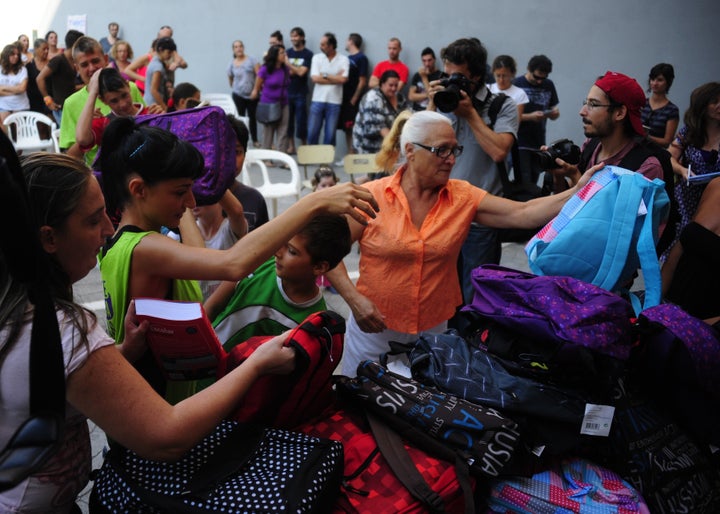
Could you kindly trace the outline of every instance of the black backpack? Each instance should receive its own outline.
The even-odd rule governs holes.
[[[670,200],[670,211],[667,224],[656,246],[657,255],[661,255],[675,239],[676,223],[680,218],[677,202],[674,195],[675,175],[673,171],[669,153],[665,149],[646,138],[636,138],[636,144],[620,162],[617,166],[633,171],[637,171],[645,160],[651,157],[657,158],[661,165],[663,172],[663,177],[666,192]],[[583,149],[578,169],[582,172],[586,171],[592,155],[600,142],[599,138],[591,138]]]

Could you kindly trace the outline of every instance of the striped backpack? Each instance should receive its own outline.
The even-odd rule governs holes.
[[[659,226],[668,217],[669,201],[663,181],[657,179],[650,181],[641,174],[614,166],[607,166],[595,174],[588,184],[565,204],[558,215],[532,238],[526,246],[530,269],[537,275],[571,276],[613,292],[621,293],[631,281],[638,269],[642,269],[646,293],[643,308],[659,305],[661,297],[661,276],[656,250]],[[638,299],[632,297],[636,313],[641,310]]]
[[[279,428],[291,429],[321,414],[334,403],[334,393],[332,387],[332,375],[342,356],[346,321],[337,313],[330,311],[320,311],[309,316],[291,331],[285,345],[296,349],[295,370],[288,375],[268,375],[258,378],[239,403],[232,419],[246,423],[252,423]],[[233,348],[218,366],[218,378],[228,373],[243,362],[258,346],[275,336],[255,336]]]

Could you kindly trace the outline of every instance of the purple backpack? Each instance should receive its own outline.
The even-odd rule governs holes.
[[[637,352],[637,359],[645,388],[659,403],[667,408],[673,419],[702,441],[720,446],[720,339],[720,335],[713,327],[687,313],[678,306],[671,304],[662,304],[643,311],[639,317],[637,324],[640,335],[640,345]]]
[[[500,325],[533,337],[540,341],[573,343],[582,345],[603,354],[623,360],[628,359],[633,341],[632,320],[634,313],[631,304],[619,296],[599,287],[570,277],[558,276],[540,276],[495,265],[483,265],[473,270],[471,278],[474,288],[474,297],[472,303],[464,307],[463,311],[473,312],[492,320]]]
[[[235,148],[236,136],[222,108],[215,106],[203,107],[161,114],[137,116],[136,123],[168,130],[183,140],[192,144],[202,153],[205,163],[205,170],[202,176],[194,181],[192,189],[198,205],[207,205],[216,203],[235,180],[236,164],[236,153]]]

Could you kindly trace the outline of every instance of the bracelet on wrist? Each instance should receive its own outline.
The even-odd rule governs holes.
[[[52,105],[54,102],[51,96],[50,95],[46,95],[43,99],[44,103],[48,106]]]

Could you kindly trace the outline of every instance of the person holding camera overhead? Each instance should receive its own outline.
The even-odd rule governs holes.
[[[441,55],[448,78],[430,82],[428,110],[441,110],[451,121],[459,144],[464,147],[464,152],[458,156],[450,178],[463,180],[494,195],[502,195],[502,185],[496,164],[505,160],[516,138],[518,127],[518,111],[515,102],[509,98],[504,101],[493,124],[490,119],[489,111],[495,95],[491,93],[485,83],[487,51],[478,39],[463,38],[455,41],[442,50]],[[496,228],[473,223],[461,250],[460,277],[464,303],[471,303],[473,293],[470,277],[471,270],[483,264],[499,264],[501,255],[501,245]]]

